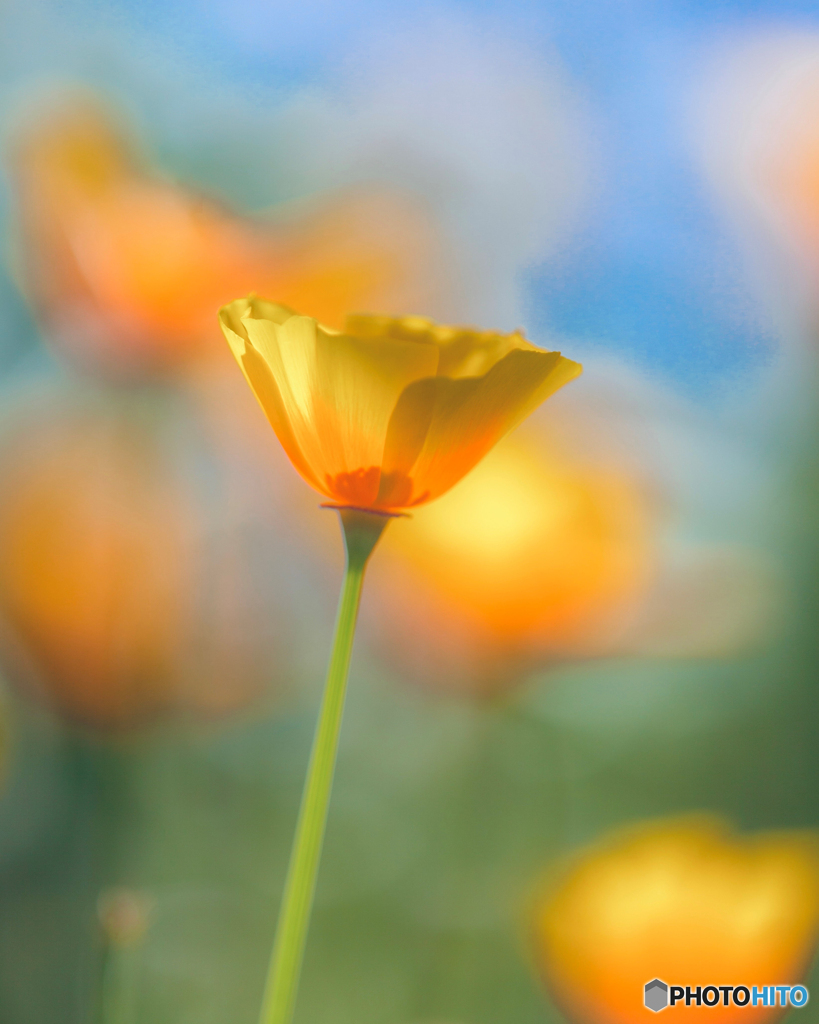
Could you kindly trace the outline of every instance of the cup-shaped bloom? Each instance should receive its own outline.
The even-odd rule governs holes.
[[[348,316],[343,332],[332,330],[285,307],[253,297],[232,302],[220,311],[221,326],[239,364],[295,468],[316,490],[339,505],[389,512],[414,507],[438,497],[460,480],[503,437],[557,389],[581,373],[581,366],[558,353],[536,348],[518,332],[506,335],[464,327],[441,326],[423,317]]]
[[[812,833],[774,832],[747,837],[736,836],[718,819],[694,817],[656,822],[614,835],[573,860],[553,883],[536,910],[535,934],[538,965],[558,1003],[574,1024],[630,1024],[656,1018],[644,1005],[644,986],[654,978],[682,987],[796,985],[810,964],[819,935],[819,837]],[[785,1014],[786,1007],[724,1005],[721,993],[717,1006],[685,1006],[685,1019],[720,1021],[771,1021]]]

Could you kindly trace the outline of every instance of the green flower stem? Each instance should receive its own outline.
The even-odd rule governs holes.
[[[262,1005],[260,1024],[289,1024],[292,1020],[324,835],[335,765],[350,662],[364,573],[368,559],[390,517],[356,509],[339,509],[346,550],[346,568],[337,616],[333,646],[288,870]]]
[[[100,1020],[102,1024],[137,1024],[136,1010],[139,987],[140,961],[140,948],[122,948],[112,947],[108,950],[103,971]]]

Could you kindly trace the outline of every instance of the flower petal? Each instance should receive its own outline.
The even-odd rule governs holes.
[[[229,328],[237,335],[246,341],[249,340],[243,319],[248,316],[258,319],[266,319],[278,324],[282,324],[289,318],[297,314],[289,307],[268,301],[251,294],[245,298],[236,300],[221,308],[219,312],[220,324]]]
[[[389,507],[392,499],[391,482],[412,478],[412,496],[406,504],[418,504],[439,496],[461,479],[494,445],[551,394],[581,372],[582,367],[556,352],[547,352],[526,344],[527,348],[514,348],[481,377],[436,377],[418,381],[408,386],[399,399],[390,421],[384,453],[381,491],[378,496],[379,505]]]
[[[437,375],[456,378],[483,375],[512,350],[517,349],[540,351],[519,332],[506,335],[489,331],[485,332],[470,326],[450,326],[438,324],[429,318],[415,315],[395,318],[383,315],[363,314],[349,314],[345,322],[345,331],[356,336],[433,343],[438,346],[440,353]]]
[[[220,324],[232,351],[246,379],[267,417],[286,453],[297,470],[310,485],[318,489],[322,488],[304,456],[292,430],[280,391],[270,367],[264,358],[250,343],[239,311],[247,311],[249,300],[242,299],[232,303],[220,310]]]
[[[373,492],[371,497],[362,496],[360,500],[374,500],[377,490],[384,444],[390,417],[400,394],[412,382],[435,373],[438,359],[437,347],[429,343],[395,342],[385,345],[382,339],[362,339],[326,330],[309,317],[292,316],[280,325],[266,319],[256,319],[249,309],[241,319],[254,348],[261,354],[273,373],[295,441],[325,494],[350,501],[349,478],[354,478]],[[348,482],[337,494],[336,479],[343,476]],[[360,476],[372,467],[378,467],[374,474]]]
[[[493,332],[480,332],[474,329],[463,328],[440,328],[441,357],[439,375],[454,378],[481,376],[485,374],[511,351],[520,348],[540,352],[519,333],[507,335]]]

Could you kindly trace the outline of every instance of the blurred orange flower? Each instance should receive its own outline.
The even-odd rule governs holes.
[[[490,697],[560,663],[598,657],[722,657],[767,641],[780,618],[781,587],[773,567],[761,552],[739,544],[703,540],[714,528],[698,509],[697,533],[690,527],[692,495],[701,498],[703,473],[715,471],[702,456],[704,435],[718,453],[720,440],[708,424],[614,365],[588,369],[584,387],[562,392],[501,443],[452,491],[386,533],[369,581],[379,598],[365,610],[365,623],[384,657],[404,677],[424,687]]]
[[[272,650],[272,638],[260,645],[248,620],[252,618],[251,569],[243,552],[240,529],[231,536],[217,536],[208,524],[214,513],[202,511],[193,482],[175,467],[164,446],[167,436],[140,416],[120,411],[52,411],[46,416],[34,413],[7,434],[1,457],[4,487],[0,503],[0,609],[4,663],[9,676],[35,690],[69,719],[103,730],[135,727],[173,710],[217,716],[249,703],[282,667],[283,650]]]
[[[519,677],[515,663],[535,658],[586,655],[607,649],[653,581],[656,557],[654,514],[643,487],[621,470],[572,462],[558,454],[530,427],[499,444],[459,487],[384,537],[382,557],[373,581],[401,611],[385,617],[384,625],[410,622],[415,655],[402,649],[410,664],[422,656],[425,644],[436,649],[429,662],[439,661],[449,687],[457,687],[461,675],[470,690],[512,685]],[[438,676],[432,668],[419,674],[432,682]],[[466,673],[452,662],[469,661]],[[401,643],[390,632],[390,643]]]
[[[739,227],[765,290],[780,282],[788,292],[783,298],[789,311],[788,323],[804,302],[814,330],[816,283],[819,267],[819,43],[814,33],[772,28],[727,43],[717,51],[712,71],[704,76],[700,104],[701,157],[727,211]]]
[[[49,114],[30,114],[8,148],[16,226],[16,264],[21,282],[50,337],[86,365],[123,374],[167,369],[206,353],[222,352],[212,312],[234,295],[252,290],[270,292],[337,326],[348,309],[365,305],[401,309],[407,300],[424,301],[437,273],[435,243],[425,213],[408,199],[374,189],[345,192],[316,206],[287,208],[253,220],[233,214],[218,203],[183,188],[151,171],[133,141],[122,134],[116,119],[92,99],[77,97],[65,100]]]
[[[758,188],[765,199],[770,199],[783,217],[788,231],[808,243],[814,253],[819,245],[819,131],[816,126],[819,113],[819,47],[813,39],[812,52],[808,53],[808,40],[800,40],[784,67],[780,63],[786,52],[778,54],[779,59],[766,69],[764,60],[756,63],[757,87],[763,93],[751,107],[755,123],[746,128],[746,151],[743,156],[752,163],[751,170],[756,175]],[[766,73],[760,74],[760,66]]]
[[[583,852],[565,866],[538,901],[534,925],[536,963],[560,1008],[575,1024],[634,1024],[656,1020],[656,1015],[643,1005],[643,985],[655,978],[690,988],[712,984],[795,984],[804,977],[819,940],[819,837],[811,832],[770,832],[751,837],[735,836],[719,818],[691,817],[646,824],[616,834]],[[773,1021],[788,1011],[780,1007],[721,1005],[712,1007],[691,1005],[680,1010],[687,1020]]]
[[[297,315],[288,308],[253,297],[232,302],[220,311],[221,326],[241,368],[295,468],[311,486],[340,505],[390,513],[429,502],[450,489],[504,436],[553,393],[581,372],[581,366],[557,353],[538,349],[519,333],[503,335],[467,327],[444,327],[422,317],[349,316],[342,333],[324,327],[311,317]]]

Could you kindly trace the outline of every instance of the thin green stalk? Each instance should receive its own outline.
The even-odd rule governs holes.
[[[138,1002],[144,942],[152,912],[153,902],[144,893],[117,886],[102,893],[98,902],[98,913],[105,944],[102,971],[99,1009],[95,1019],[101,1024],[135,1024],[138,1019]]]
[[[388,520],[387,516],[353,509],[339,509],[346,550],[346,568],[337,616],[333,646],[289,865],[261,1010],[260,1024],[290,1024],[293,1015],[328,811],[353,642],[364,573],[368,559]]]
[[[139,948],[119,948],[113,947],[107,952],[102,981],[100,1024],[137,1024],[136,1008],[139,986],[140,952]]]

